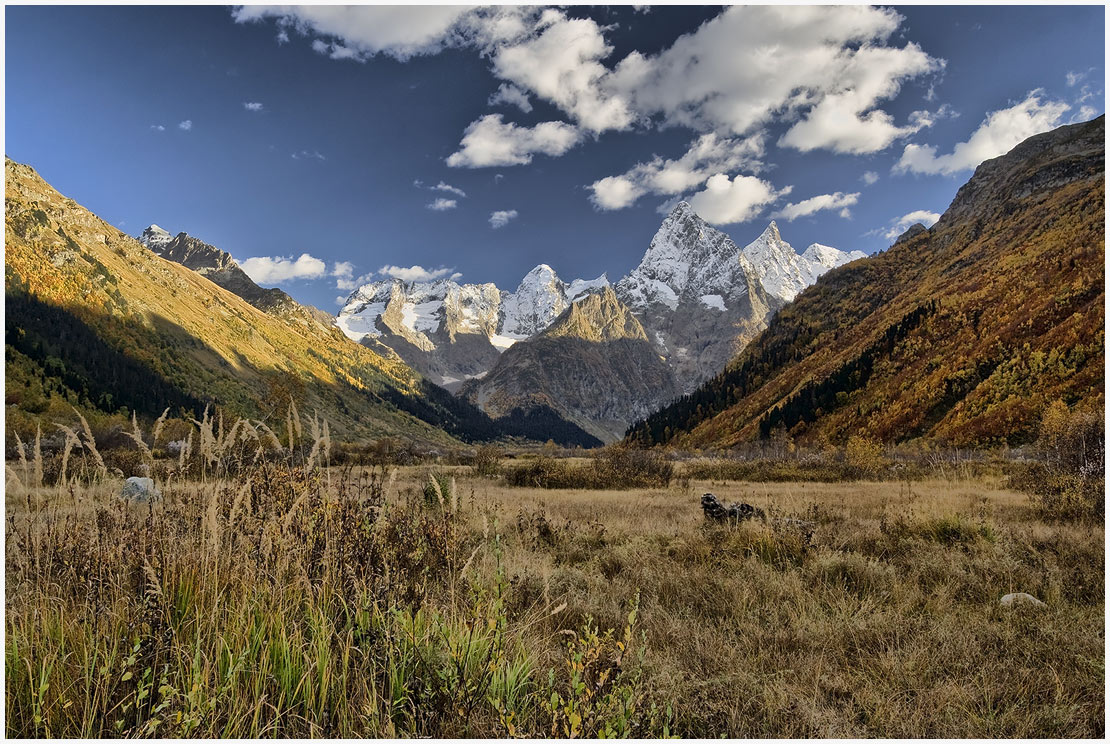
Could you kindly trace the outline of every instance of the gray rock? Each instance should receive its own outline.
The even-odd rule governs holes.
[[[1011,593],[1002,597],[999,604],[1004,607],[1010,607],[1022,605],[1046,607],[1044,602],[1027,593]]]
[[[148,477],[128,477],[119,494],[120,498],[130,501],[142,503],[161,499],[162,495],[155,485],[152,479]]]

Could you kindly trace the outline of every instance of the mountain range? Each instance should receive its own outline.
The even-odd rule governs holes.
[[[799,255],[772,224],[743,249],[680,202],[663,221],[636,268],[613,284],[605,277],[565,282],[545,263],[529,272],[512,293],[484,283],[380,281],[356,289],[335,317],[254,282],[228,253],[184,232],[174,235],[153,224],[134,239],[50,188],[31,167],[6,160],[6,404],[14,425],[68,418],[74,405],[91,416],[157,415],[167,406],[185,418],[214,403],[232,415],[268,419],[288,398],[327,417],[341,438],[396,435],[443,444],[522,437],[590,447],[622,437],[643,445],[728,447],[781,430],[802,439],[841,441],[856,433],[885,441],[923,439],[967,446],[1028,442],[1049,402],[1101,406],[1104,365],[1104,119],[1032,137],[1004,156],[982,163],[933,228],[915,224],[886,251],[869,257],[814,243]]]
[[[729,447],[779,430],[807,440],[841,442],[855,434],[881,441],[926,440],[960,446],[1020,444],[1034,439],[1043,410],[1056,399],[1074,406],[1103,407],[1104,362],[1105,142],[1104,117],[1031,137],[1003,156],[982,162],[934,226],[914,225],[886,251],[828,272],[776,314],[769,324],[718,376],[632,427],[628,439],[643,445],[667,444],[682,447]]]
[[[607,442],[620,437],[629,423],[714,375],[766,325],[771,315],[824,272],[866,255],[813,244],[800,256],[781,236],[774,222],[754,241],[742,249],[728,236],[702,220],[686,202],[679,202],[665,219],[636,267],[612,286],[606,277],[565,282],[546,263],[533,268],[511,293],[490,284],[460,284],[453,280],[407,283],[397,279],[371,282],[351,293],[335,322],[353,340],[366,344],[385,344],[422,375],[474,402],[495,418],[514,408],[548,407]],[[570,342],[571,332],[547,333],[551,329],[612,327],[613,317],[635,317],[644,338],[578,338],[595,346]],[[636,347],[634,368],[651,373],[652,388],[645,398],[640,379],[628,377],[629,367],[600,351],[616,342]],[[602,313],[585,324],[572,319]],[[597,390],[587,390],[592,379]]]

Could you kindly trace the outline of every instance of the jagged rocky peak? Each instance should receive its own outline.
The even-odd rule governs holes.
[[[929,230],[920,222],[912,225],[900,236],[895,241],[895,245],[911,239]]]
[[[505,293],[502,300],[502,311],[501,334],[510,338],[527,338],[543,330],[561,314],[569,304],[567,297],[567,286],[550,266],[541,263],[527,273],[513,293]]]
[[[752,263],[766,292],[785,301],[791,301],[804,289],[815,282],[819,276],[832,269],[865,256],[861,251],[846,252],[827,245],[813,243],[800,255],[782,238],[776,222],[772,221],[762,234],[743,249],[743,253]]]
[[[149,249],[159,254],[165,246],[173,240],[173,235],[156,224],[150,224],[137,238],[139,242]]]
[[[638,266],[616,285],[618,297],[635,311],[645,312],[652,308],[676,310],[684,300],[693,300],[707,294],[724,296],[745,294],[747,289],[746,274],[751,268],[731,238],[701,219],[686,202],[680,202],[663,221]]]
[[[573,337],[596,342],[602,342],[626,339],[648,340],[647,334],[628,306],[620,301],[611,287],[605,286],[588,292],[575,302],[549,327],[541,335],[545,337]]]

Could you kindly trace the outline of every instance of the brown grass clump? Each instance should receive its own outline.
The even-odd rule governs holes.
[[[327,466],[324,423],[285,424],[282,439],[257,422],[224,423],[205,413],[185,454],[161,458],[153,437],[142,439],[155,455],[153,474],[165,496],[158,504],[128,505],[114,498],[120,481],[100,477],[86,446],[72,448],[65,488],[34,485],[32,450],[10,470],[7,525],[6,710],[8,736],[354,737],[359,736],[1101,737],[1104,733],[1103,526],[1086,519],[1045,518],[1037,503],[994,478],[843,483],[706,481],[608,490],[518,487],[477,475],[470,466]],[[703,490],[760,507],[769,519],[725,527],[706,523],[697,502]],[[1020,590],[1045,601],[1046,607],[1000,607],[1000,596]],[[615,466],[562,463],[586,471]]]

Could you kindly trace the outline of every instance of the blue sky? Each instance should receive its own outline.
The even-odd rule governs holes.
[[[625,275],[642,256],[668,205],[682,197],[742,245],[754,239],[774,216],[784,237],[800,250],[813,241],[869,253],[887,248],[907,217],[941,213],[981,159],[1000,154],[1032,133],[1104,113],[1104,7],[841,7],[803,8],[632,7],[539,9],[252,7],[6,7],[6,13],[6,154],[35,167],[56,188],[132,235],[153,222],[175,233],[183,230],[233,253],[260,282],[332,311],[359,279],[453,275],[510,289],[538,262],[550,263],[563,278]]]

